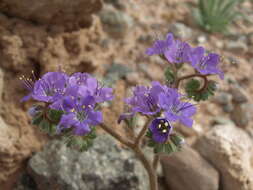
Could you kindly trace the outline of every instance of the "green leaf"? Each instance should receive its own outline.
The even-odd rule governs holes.
[[[91,132],[83,136],[79,136],[73,135],[72,136],[72,131],[69,131],[69,133],[64,135],[64,137],[63,137],[65,142],[68,147],[76,149],[80,151],[80,152],[87,151],[93,144],[93,142],[96,137],[95,128],[93,128],[95,127],[91,128]],[[69,135],[70,133],[71,135]]]
[[[197,23],[198,24],[206,30],[210,32],[221,32],[225,33],[227,31],[227,27],[235,18],[237,14],[238,16],[238,11],[235,11],[236,4],[237,5],[243,1],[244,0],[199,0],[198,3],[198,11],[194,11],[193,15]]]
[[[174,133],[175,134],[171,134],[167,142],[165,143],[158,143],[154,141],[153,142],[152,135],[150,137],[147,145],[152,148],[154,149],[154,153],[163,153],[170,154],[174,152],[180,151],[184,142],[184,138],[183,137],[179,135]]]
[[[166,82],[170,84],[173,84],[175,80],[175,75],[173,71],[172,71],[170,67],[167,67],[164,74],[166,79]]]
[[[43,119],[43,116],[41,112],[40,114],[39,114],[32,118],[32,125],[37,125],[38,126]]]
[[[191,98],[195,100],[196,101],[206,100],[211,96],[213,96],[215,92],[217,87],[215,82],[210,80],[211,81],[208,81],[207,87],[203,89],[199,89],[202,88],[199,81],[195,79],[192,79],[186,83],[185,90],[189,98]]]
[[[59,122],[63,113],[63,111],[59,110],[50,109],[48,112],[48,116],[50,120],[57,122]]]

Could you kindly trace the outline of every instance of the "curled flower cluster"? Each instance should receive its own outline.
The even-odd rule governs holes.
[[[201,74],[206,75],[213,74],[217,74],[222,80],[224,77],[224,73],[220,70],[219,66],[220,58],[218,54],[214,53],[206,53],[204,48],[200,46],[199,46],[195,48],[191,47],[188,43],[178,40],[174,39],[174,37],[172,33],[168,33],[165,40],[158,40],[154,43],[152,47],[147,49],[146,52],[147,55],[157,55],[155,54],[161,55],[165,57],[169,63],[174,64],[183,63],[187,63],[193,67],[195,69]]]
[[[55,110],[59,110],[63,112],[60,121],[57,126],[57,130],[59,133],[64,129],[69,128],[73,129],[73,133],[76,135],[84,135],[90,132],[92,126],[97,125],[102,122],[102,115],[101,111],[97,111],[97,105],[100,103],[111,100],[113,99],[112,90],[111,88],[102,87],[96,79],[86,73],[76,73],[70,76],[65,73],[61,72],[47,72],[40,80],[34,81],[30,79],[26,79],[22,78],[25,87],[29,90],[29,94],[22,99],[22,101],[26,101],[31,98],[41,102],[45,102],[47,106],[51,109]],[[37,111],[35,108],[31,108],[29,111],[31,115],[35,116]]]
[[[122,115],[120,118],[120,121],[133,116],[137,113],[150,116],[154,116],[155,118],[151,123],[149,127],[153,134],[152,136],[154,141],[161,143],[165,142],[168,139],[169,135],[172,131],[172,127],[171,122],[176,122],[178,121],[187,127],[191,127],[193,123],[192,117],[196,112],[196,107],[192,104],[188,102],[181,100],[185,97],[179,93],[176,89],[170,88],[166,85],[162,85],[158,82],[152,82],[152,87],[138,86],[133,90],[133,96],[124,100],[130,107],[130,112]]]

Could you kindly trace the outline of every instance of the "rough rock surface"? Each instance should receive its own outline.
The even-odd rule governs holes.
[[[17,128],[7,125],[5,121],[0,117],[0,151],[0,184],[6,180],[22,166],[21,164],[24,159],[28,157],[31,153],[39,149],[42,143],[43,144],[43,141],[37,137],[31,129],[26,128],[26,133],[21,134],[19,130]],[[34,139],[38,138],[38,140],[37,141]],[[41,140],[42,142],[38,142]],[[34,143],[29,143],[32,142]]]
[[[221,174],[222,189],[225,190],[239,189],[242,190],[253,190],[253,169],[251,161],[251,158],[253,154],[253,144],[252,140],[247,133],[243,131],[243,130],[232,125],[219,125],[215,127],[196,142],[195,146],[200,153],[202,155],[214,165],[216,169],[218,169]]]
[[[185,190],[187,186],[187,190],[219,190],[219,175],[217,171],[203,158],[195,150],[190,147],[185,146],[180,152],[174,153],[169,156],[164,156],[161,158],[161,162],[166,181],[167,185],[174,190]]]
[[[112,190],[116,189],[127,190],[148,190],[148,184],[146,172],[140,163],[136,160],[131,152],[118,148],[112,139],[113,138],[106,136],[99,136],[96,140],[93,147],[88,152],[80,153],[74,150],[68,148],[61,142],[56,140],[52,141],[45,147],[44,151],[40,152],[33,156],[29,162],[30,173],[33,177],[38,185],[38,188],[42,190],[49,189],[53,189],[84,190]]]
[[[0,3],[0,11],[10,16],[20,18],[27,20],[30,20],[36,23],[48,24],[53,25],[64,25],[65,27],[76,28],[81,28],[85,27],[90,26],[91,22],[91,14],[100,10],[102,6],[101,0],[77,0],[73,1],[63,0],[45,0],[35,1],[25,0],[21,1],[17,0],[2,0]]]

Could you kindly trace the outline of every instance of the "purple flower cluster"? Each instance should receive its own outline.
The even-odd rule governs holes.
[[[22,101],[26,101],[31,98],[38,101],[47,103],[51,109],[54,109],[63,111],[63,114],[59,123],[57,127],[59,133],[63,128],[69,128],[73,129],[74,134],[79,135],[84,135],[90,132],[90,127],[98,124],[102,122],[102,113],[96,110],[97,104],[107,101],[113,100],[112,89],[101,86],[97,80],[90,75],[86,73],[76,73],[70,76],[65,73],[61,72],[48,72],[40,79],[36,81],[33,81],[29,79],[22,79],[25,86],[29,91],[29,94],[22,99]],[[30,110],[33,112],[35,110]]]
[[[131,117],[137,113],[141,113],[142,114],[157,117],[151,124],[149,128],[153,134],[153,139],[158,142],[164,142],[167,140],[168,136],[172,130],[172,126],[171,126],[170,122],[176,122],[178,121],[189,128],[193,125],[193,121],[191,117],[196,113],[196,107],[192,104],[188,102],[182,101],[183,96],[175,89],[167,87],[166,85],[162,85],[158,82],[152,82],[152,87],[139,86],[135,87],[132,97],[126,99],[125,101],[130,107],[130,112],[121,116],[120,120],[126,119],[127,117]]]
[[[187,63],[189,64],[201,74],[205,75],[214,74],[218,74],[221,79],[225,78],[223,73],[220,69],[219,66],[220,58],[218,54],[212,53],[206,54],[204,48],[200,46],[195,48],[192,48],[188,43],[178,40],[174,39],[173,35],[172,33],[168,33],[165,40],[156,40],[152,47],[146,50],[146,54],[151,56],[156,54],[163,55],[168,61],[169,62],[173,64],[183,63]]]

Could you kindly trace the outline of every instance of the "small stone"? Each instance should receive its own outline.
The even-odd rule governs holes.
[[[224,117],[218,116],[219,117],[215,117],[213,120],[212,125],[235,125],[233,121],[229,119]]]
[[[170,26],[169,31],[171,32],[177,37],[181,39],[188,39],[192,37],[193,32],[191,28],[182,23],[177,22],[175,23],[174,23]]]
[[[195,150],[185,145],[182,151],[174,153],[169,156],[162,156],[161,161],[162,166],[166,181],[167,185],[172,189],[179,190],[219,190],[219,175],[215,168],[211,165],[203,158]]]
[[[113,9],[112,7],[108,6],[106,6],[100,13],[99,15],[101,20],[102,21],[104,30],[112,37],[116,38],[120,38],[124,36],[127,32],[133,25],[134,22],[131,16],[128,15],[121,11]]]
[[[227,190],[253,190],[253,169],[251,163],[253,141],[245,131],[233,125],[225,124],[227,125],[217,125],[204,135],[198,139],[194,147],[198,150],[200,154],[210,162],[221,174],[221,185],[220,189]]]
[[[224,42],[218,40],[216,41],[215,42],[215,46],[220,49],[222,49],[224,46]]]
[[[154,80],[160,81],[163,80],[164,74],[163,76],[164,71],[163,71],[160,66],[159,68],[158,66],[153,64],[149,64],[149,65],[141,63],[142,64],[138,64],[139,68],[149,79]]]
[[[214,100],[219,104],[224,105],[231,103],[232,99],[232,95],[226,92],[220,92],[218,93],[217,93],[215,97],[214,96]]]
[[[126,76],[126,78],[127,82],[131,84],[132,85],[137,85],[139,83],[140,77],[138,73],[136,72],[131,72],[133,73],[128,73]]]
[[[120,79],[121,79],[127,76],[127,74],[131,73],[133,71],[130,68],[125,65],[114,62],[114,63],[107,68],[105,78],[103,82],[110,86],[116,82]]]
[[[224,112],[229,113],[231,113],[234,109],[234,105],[231,103],[227,104],[222,106],[224,107],[222,107]]]
[[[136,159],[134,155],[129,151],[123,149],[119,149],[111,137],[105,135],[101,135],[96,138],[93,146],[86,152],[81,153],[75,150],[67,148],[64,143],[58,140],[54,140],[49,143],[42,152],[37,153],[29,160],[29,173],[34,178],[38,188],[38,190],[55,189],[56,186],[57,189],[80,190],[107,190],[111,189],[132,190],[144,190],[148,189],[148,181],[145,169],[143,167]]]
[[[248,48],[246,44],[243,40],[239,39],[235,41],[234,40],[230,40],[226,42],[226,46],[227,50],[228,50],[234,53],[238,54],[242,54],[247,52],[248,50]]]
[[[198,36],[197,41],[199,44],[202,44],[206,42],[207,40],[206,36],[202,35],[203,36]]]
[[[252,45],[253,47],[253,32],[249,34],[248,33],[248,37],[247,35],[249,45]]]
[[[233,102],[238,103],[244,103],[248,101],[247,97],[246,96],[243,92],[241,88],[237,87],[232,87],[230,90],[230,94],[231,92]]]
[[[250,104],[236,104],[234,108],[230,115],[232,120],[236,123],[237,126],[245,128],[248,124],[252,115],[252,105]]]

